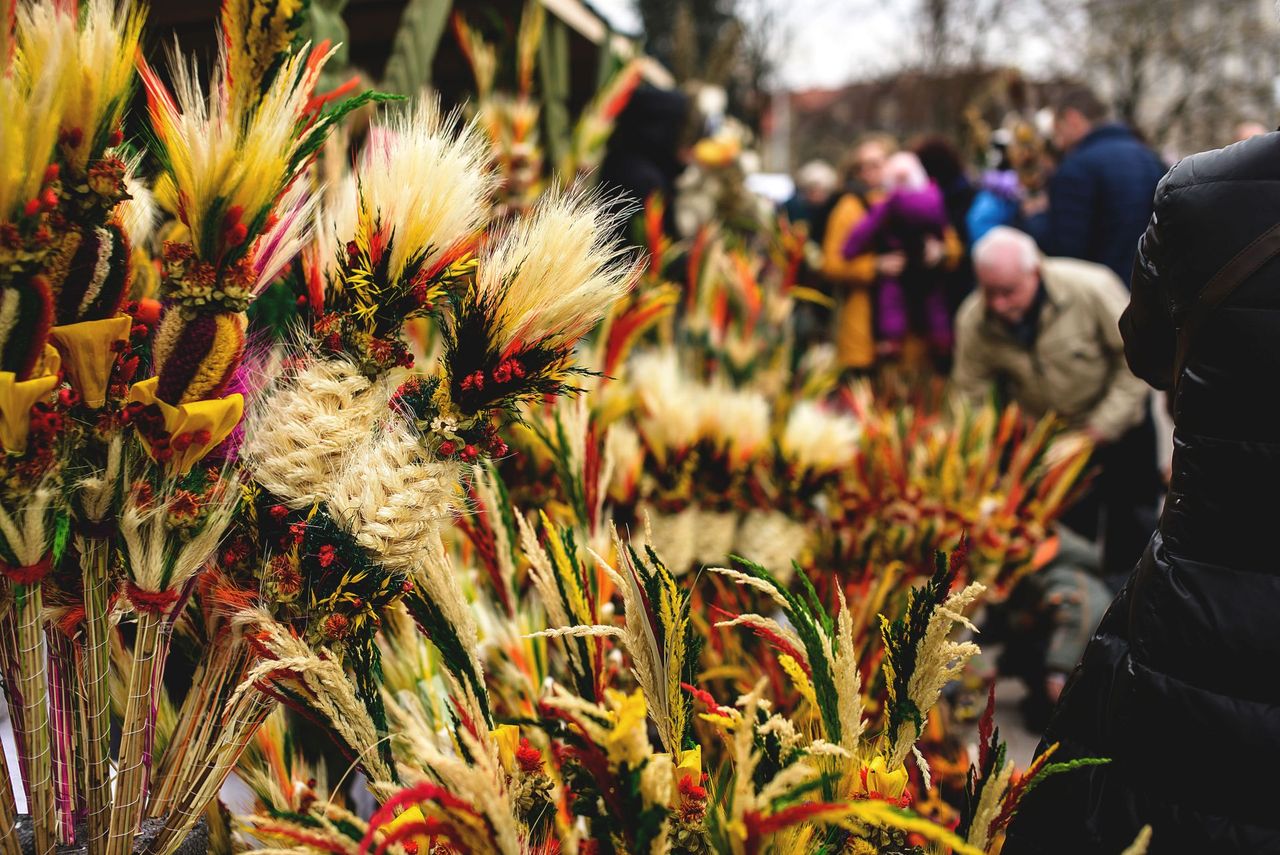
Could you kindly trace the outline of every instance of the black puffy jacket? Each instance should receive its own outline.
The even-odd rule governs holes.
[[[1280,259],[1272,258],[1198,323],[1176,391],[1173,481],[1158,531],[1124,589],[1111,606],[1062,697],[1043,744],[1061,742],[1056,760],[1087,756],[1111,757],[1110,765],[1061,775],[1031,793],[1010,831],[1004,854],[1120,852],[1144,823],[1153,825],[1152,853],[1280,853],[1280,548],[1280,389]],[[1183,160],[1159,185],[1152,222],[1140,243],[1129,308],[1121,321],[1129,364],[1136,374],[1161,389],[1173,386],[1177,333],[1207,282],[1250,243],[1280,221],[1280,132]]]

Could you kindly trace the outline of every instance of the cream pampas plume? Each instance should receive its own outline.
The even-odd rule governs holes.
[[[681,370],[676,352],[672,350],[640,352],[631,359],[630,377],[639,397],[639,412],[637,426],[647,447],[660,463],[665,463],[672,456],[692,447],[697,441],[701,426],[701,408],[699,404],[702,389],[688,380]]]
[[[342,190],[346,197],[335,216],[340,250],[363,228],[383,229],[389,240],[386,276],[392,282],[411,279],[419,270],[436,268],[450,253],[484,226],[488,213],[488,201],[499,179],[489,167],[488,142],[473,123],[463,123],[457,111],[444,115],[436,98],[424,98],[409,111],[396,112],[372,127],[368,143],[357,164],[355,181]],[[330,281],[340,281],[338,267],[329,267]],[[356,217],[368,216],[368,222],[357,226]]]
[[[835,412],[814,401],[800,401],[791,409],[779,441],[779,449],[784,459],[795,471],[797,478],[841,471],[852,463],[857,450],[856,445],[860,432],[857,422],[842,413]]]
[[[950,639],[957,624],[977,632],[964,614],[985,588],[979,583],[972,583],[954,592],[949,591],[964,563],[966,553],[963,547],[949,558],[941,553],[937,555],[934,575],[926,584],[910,592],[906,614],[892,622],[880,616],[885,649],[883,666],[888,694],[886,735],[888,740],[887,767],[892,772],[901,766],[923,728],[927,715],[937,701],[943,686],[958,677],[968,660],[980,649],[971,641],[957,642]]]
[[[608,213],[599,199],[579,190],[549,192],[540,199],[532,212],[505,230],[482,255],[476,280],[477,302],[492,306],[491,344],[500,352],[535,346],[558,349],[571,345],[597,323],[614,303],[626,294],[638,272],[636,260],[612,239],[616,215]]]
[[[395,114],[385,125],[375,125],[354,177],[339,185],[326,206],[320,244],[324,274],[323,314],[317,317],[314,333],[323,353],[347,352],[370,376],[413,363],[400,334],[406,320],[422,317],[439,308],[447,293],[458,288],[474,271],[473,245],[486,221],[489,195],[497,178],[488,166],[487,145],[473,124],[462,125],[457,112],[443,117],[435,99],[423,99],[411,112]]]
[[[718,455],[722,456],[733,471],[745,466],[768,444],[770,434],[770,413],[768,401],[759,391],[734,389],[722,383],[714,383],[700,390],[700,436]]]
[[[125,179],[125,184],[129,197],[115,208],[115,215],[131,247],[143,247],[148,245],[160,220],[160,209],[150,188],[131,172]]]

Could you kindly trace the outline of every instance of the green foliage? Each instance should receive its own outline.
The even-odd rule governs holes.
[[[538,70],[540,75],[544,140],[548,155],[548,162],[555,164],[562,163],[571,146],[572,132],[569,107],[570,85],[570,70],[568,32],[564,24],[554,17],[547,21],[539,48]]]
[[[747,574],[772,584],[787,603],[787,615],[805,647],[811,668],[815,694],[827,739],[838,744],[842,736],[842,728],[839,712],[838,693],[824,638],[831,639],[834,635],[831,618],[821,606],[816,593],[805,579],[807,588],[804,599],[791,591],[761,566],[736,555],[729,558]],[[797,576],[803,579],[805,574],[798,572]]]
[[[300,32],[300,40],[309,41],[315,45],[327,40],[336,51],[322,71],[317,88],[318,92],[327,92],[341,84],[350,74],[349,32],[342,14],[350,0],[311,0],[305,21]]]
[[[492,715],[488,705],[488,695],[482,679],[475,671],[469,652],[441,611],[438,604],[416,587],[404,599],[405,606],[422,632],[428,637],[440,652],[445,666],[460,683],[464,683],[470,687],[489,725],[493,724]]]
[[[886,667],[891,675],[887,735],[891,743],[896,740],[900,728],[909,721],[916,727],[917,734],[923,727],[923,715],[910,697],[909,683],[916,669],[918,650],[934,613],[946,598],[957,575],[964,550],[958,550],[949,562],[944,552],[935,553],[935,572],[926,584],[910,592],[906,613],[891,623],[882,616],[881,621]]]
[[[452,11],[452,0],[410,0],[404,10],[399,27],[395,35],[381,85],[384,89],[411,98],[431,83],[433,63]]]
[[[1055,775],[1079,769],[1105,765],[1110,762],[1110,758],[1080,758],[1068,761],[1047,764],[1028,782],[1023,791],[1023,797],[1046,779]]]

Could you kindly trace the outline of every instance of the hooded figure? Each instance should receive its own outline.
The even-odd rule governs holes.
[[[1280,619],[1280,563],[1277,559],[1276,526],[1280,511],[1280,398],[1270,391],[1280,368],[1280,132],[1187,158],[1160,183],[1149,227],[1139,245],[1129,306],[1119,322],[1129,366],[1138,377],[1172,392],[1175,428],[1171,483],[1159,525],[1125,587],[1110,607],[1062,694],[1040,749],[1059,743],[1050,763],[1099,756],[1111,762],[1061,775],[1030,792],[1010,827],[1003,854],[1120,852],[1147,823],[1153,831],[1150,853],[1280,853],[1280,820],[1271,773],[1280,765]]]

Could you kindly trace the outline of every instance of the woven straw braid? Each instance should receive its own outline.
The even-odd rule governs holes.
[[[737,532],[736,553],[764,567],[782,581],[790,580],[793,572],[792,561],[800,559],[809,539],[809,532],[805,525],[780,512],[754,510],[745,516]]]
[[[314,360],[290,381],[273,391],[262,406],[251,412],[242,453],[259,484],[293,508],[304,508],[327,498],[327,488],[343,468],[344,457],[367,440],[379,416],[386,412],[386,384],[370,381],[347,360]]]
[[[408,572],[419,566],[443,523],[451,517],[459,497],[457,486],[462,475],[461,464],[428,458],[417,437],[397,419],[389,422],[377,437],[361,446],[349,456],[339,478],[331,485],[328,503],[335,516],[363,546],[379,556],[380,561],[387,567]]]

